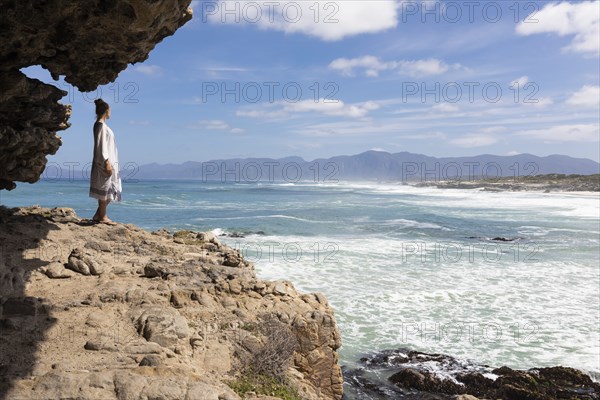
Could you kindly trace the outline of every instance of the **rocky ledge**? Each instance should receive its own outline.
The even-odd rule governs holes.
[[[55,133],[68,128],[71,106],[57,103],[67,92],[24,75],[19,69],[38,64],[48,70],[54,79],[64,76],[65,81],[84,91],[96,90],[97,86],[110,83],[130,64],[144,61],[155,45],[174,32],[192,18],[192,10],[188,7],[191,0],[49,0],[40,1],[0,0],[0,123],[0,189],[14,189],[16,181],[33,183],[38,180],[45,167],[47,155],[56,153],[62,141]]]
[[[210,233],[184,231],[172,234],[164,230],[150,233],[128,223],[110,226],[79,218],[71,208],[48,209],[35,206],[26,208],[0,208],[0,399],[200,399],[207,400],[274,399],[342,399],[342,376],[336,351],[341,344],[332,309],[322,294],[300,294],[289,281],[264,281],[257,279],[253,266],[236,251],[222,244]]]
[[[429,354],[407,349],[385,350],[361,359],[361,367],[353,369],[345,369],[344,375],[347,386],[346,395],[348,399],[361,400],[395,399],[400,398],[408,400],[472,400],[483,399],[530,400],[576,399],[583,400],[600,399],[600,384],[593,382],[589,375],[575,369],[561,366],[523,370],[515,370],[505,366],[498,368],[476,364],[466,360],[461,360],[442,354]]]

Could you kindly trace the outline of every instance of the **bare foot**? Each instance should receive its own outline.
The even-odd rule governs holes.
[[[105,224],[112,226],[117,225],[117,223],[107,218],[104,219],[99,221],[100,223]]]

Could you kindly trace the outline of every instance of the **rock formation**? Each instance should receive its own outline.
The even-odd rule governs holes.
[[[542,400],[565,399],[591,400],[600,398],[600,385],[583,372],[572,368],[560,366],[540,368],[532,368],[528,370],[515,370],[505,366],[496,369],[486,365],[479,365],[467,360],[462,360],[441,354],[430,354],[408,349],[384,350],[361,359],[361,367],[344,371],[344,375],[351,398],[385,399],[394,398],[428,400],[475,400],[479,399],[530,400]]]
[[[70,106],[57,103],[67,93],[52,86],[26,77],[19,69],[33,65],[40,65],[49,71],[55,80],[64,75],[65,81],[84,91],[95,90],[97,86],[112,82],[128,64],[144,61],[156,44],[172,34],[192,17],[192,11],[188,7],[191,0],[50,0],[38,1],[0,0],[0,112],[0,189],[13,189],[16,181],[36,183],[45,167],[46,155],[55,154],[62,142],[55,132],[69,128]]]
[[[297,390],[298,398],[313,400],[342,399],[342,377],[338,362],[339,334],[332,310],[323,294],[301,294],[287,281],[262,281],[256,278],[253,266],[234,250],[222,244],[212,234],[185,231],[172,234],[164,230],[150,233],[131,225],[110,226],[80,219],[71,209],[51,209],[35,207],[0,210],[0,399],[167,399],[238,400],[242,398],[274,398],[232,391],[231,384],[248,370],[257,372],[282,369],[286,384]]]

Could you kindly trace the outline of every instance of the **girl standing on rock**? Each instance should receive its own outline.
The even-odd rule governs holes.
[[[106,124],[106,120],[110,118],[110,108],[108,104],[101,99],[95,100],[96,110],[96,121],[93,128],[94,136],[94,150],[93,161],[91,171],[89,196],[98,200],[98,208],[92,219],[96,222],[112,225],[117,225],[108,218],[106,213],[108,205],[111,201],[121,201],[121,193],[122,189],[120,176],[118,166],[118,154],[114,134],[110,127]]]

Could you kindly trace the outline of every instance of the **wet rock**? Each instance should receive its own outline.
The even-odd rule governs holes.
[[[498,237],[495,237],[490,240],[497,241],[507,242],[511,242],[517,239],[512,238]]]
[[[600,385],[592,381],[590,377],[582,372],[568,367],[555,367],[524,370],[514,370],[505,366],[494,369],[488,366],[475,364],[465,360],[459,360],[443,354],[429,354],[407,349],[385,350],[361,359],[364,367],[357,369],[344,369],[345,382],[350,386],[349,392],[356,396],[368,395],[375,399],[387,399],[390,393],[396,393],[395,397],[410,398],[421,399],[430,398],[466,400],[479,398],[492,399],[537,399],[542,400],[559,399],[600,399]]]
[[[462,394],[464,389],[459,385],[451,381],[435,377],[435,375],[427,371],[421,371],[411,368],[404,368],[399,371],[388,378],[390,382],[400,387],[408,389],[414,389],[425,392],[451,394]]]

